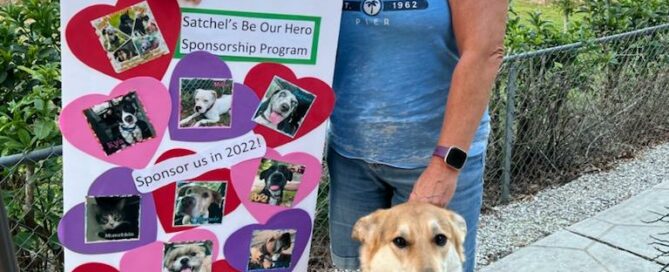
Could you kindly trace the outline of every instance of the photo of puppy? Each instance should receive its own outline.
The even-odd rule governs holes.
[[[109,100],[85,110],[84,114],[88,122],[106,154],[111,155],[123,149],[155,137],[155,131],[148,118],[138,97],[135,92],[130,92],[125,95]]]
[[[202,127],[221,128],[227,128],[231,126],[232,117],[233,83],[232,79],[189,78],[180,78],[180,95],[179,128],[198,128]]]
[[[135,240],[139,239],[140,196],[129,195],[131,196],[90,196],[86,198],[86,218],[85,223],[86,243],[90,243],[114,241],[122,241]]]
[[[207,241],[203,241],[179,243],[168,243],[164,245],[163,272],[212,272],[212,249],[213,243],[207,239]]]
[[[203,225],[210,224],[218,224],[222,223],[223,213],[227,188],[227,182],[223,181],[193,182],[186,182],[182,181],[177,182],[173,226]]]
[[[119,73],[169,53],[169,49],[166,44],[150,9],[146,1],[143,1],[120,11],[99,18],[91,22],[101,42],[103,49],[107,54],[114,70]]]
[[[260,270],[284,268],[288,268],[291,266],[293,247],[295,240],[296,230],[287,229],[289,230],[257,230],[253,232],[250,248],[250,252],[248,266],[248,270]]]
[[[466,232],[466,223],[461,216],[451,211],[426,203],[411,202],[398,205],[390,209],[379,210],[358,220],[353,229],[352,237],[361,242],[360,253],[361,272],[380,272],[397,271],[416,272],[423,271],[446,272],[457,272],[462,271],[465,258],[463,246]]]
[[[254,116],[255,122],[288,136],[293,137],[297,132],[315,99],[315,95],[305,90],[300,88],[285,80],[277,76],[275,76],[267,90]]]
[[[251,193],[249,198],[253,202],[285,207],[291,207],[300,184],[305,170],[305,166],[263,158],[261,162],[255,178]]]

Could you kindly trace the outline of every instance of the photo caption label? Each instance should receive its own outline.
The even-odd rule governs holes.
[[[225,142],[225,143],[200,153],[187,156],[173,158],[160,163],[148,168],[133,171],[132,175],[134,183],[140,193],[149,193],[159,188],[172,182],[192,179],[215,169],[228,168],[240,162],[264,156],[266,152],[266,146],[264,138],[260,135],[250,133],[245,135]]]
[[[317,55],[318,39],[320,28],[320,17],[292,15],[243,12],[235,11],[182,8],[181,31],[176,57],[180,58],[189,53],[197,51],[207,51],[222,58],[227,61],[252,61],[259,62],[270,61],[282,63],[315,64]]]

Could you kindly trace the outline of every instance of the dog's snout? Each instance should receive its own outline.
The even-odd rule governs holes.
[[[127,116],[124,118],[125,122],[130,123],[134,121],[133,117],[131,116]]]
[[[196,106],[195,109],[197,111],[199,111],[203,108],[200,106]]]
[[[286,112],[290,110],[290,105],[286,103],[282,103],[280,108],[282,112]]]
[[[188,265],[189,263],[189,258],[184,258],[180,260],[180,263],[183,265]]]

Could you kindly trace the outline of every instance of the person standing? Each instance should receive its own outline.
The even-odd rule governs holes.
[[[327,159],[330,175],[330,234],[332,261],[339,269],[358,269],[359,243],[351,238],[352,227],[358,219],[374,211],[407,201],[423,201],[451,209],[464,217],[468,228],[465,244],[466,260],[463,271],[474,272],[477,229],[482,199],[484,164],[490,124],[487,108],[493,83],[503,58],[503,42],[508,4],[506,0],[417,0],[403,1],[360,0],[344,2],[333,88],[338,98],[331,119]]]

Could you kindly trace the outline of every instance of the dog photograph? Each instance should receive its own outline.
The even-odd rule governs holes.
[[[316,98],[315,95],[277,76],[275,76],[268,88],[259,106],[254,115],[254,121],[259,124],[290,137],[294,137],[304,120]]]
[[[111,241],[122,241],[135,240],[139,239],[140,217],[140,196],[135,195],[129,196],[90,196],[86,198],[85,206],[86,212],[85,227],[86,231],[86,243],[95,243]]]
[[[204,241],[183,242],[175,243],[167,243],[164,245],[163,260],[163,272],[212,272],[212,251],[213,243],[208,240]]]
[[[409,271],[428,271],[461,272],[465,261],[464,244],[467,227],[463,217],[452,211],[425,202],[408,202],[389,209],[382,209],[361,218],[354,224],[352,237],[361,243],[360,252],[360,266],[362,272]]]
[[[302,165],[278,161],[266,158],[262,158],[261,162],[253,184],[251,193],[249,198],[253,202],[276,206],[291,207],[300,184],[306,167]]]
[[[179,128],[183,129],[208,127],[206,128],[230,128],[232,119],[233,79],[193,78],[180,78],[180,93]]]
[[[227,189],[227,181],[194,182],[181,181],[177,182],[173,226],[188,226],[199,225],[220,224],[222,223],[225,200]]]
[[[248,264],[248,271],[259,270],[267,270],[284,268],[288,268],[291,266],[292,256],[295,240],[296,230],[290,229],[285,229],[281,230],[257,230],[253,232],[250,247],[250,252]]]
[[[98,36],[103,49],[107,54],[110,61],[115,72],[120,73],[134,67],[169,53],[169,49],[162,35],[150,9],[148,3],[144,1],[117,12],[99,18],[91,22]]]
[[[88,109],[84,110],[84,114],[90,126],[106,154],[110,155],[131,146],[155,137],[155,131],[146,114],[141,102],[135,92],[130,92],[126,94],[96,105]]]

